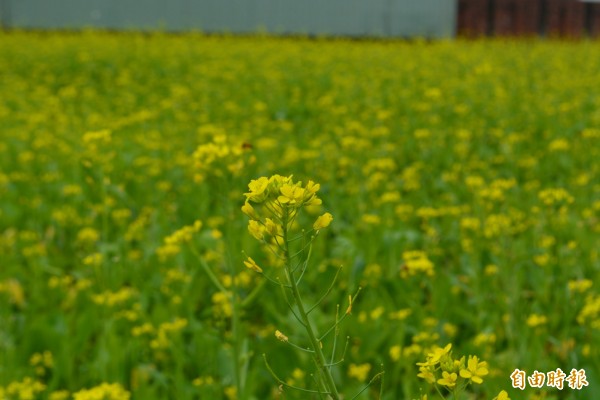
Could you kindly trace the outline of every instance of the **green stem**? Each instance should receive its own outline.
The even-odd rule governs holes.
[[[327,366],[326,360],[321,348],[321,344],[318,340],[306,311],[294,276],[292,263],[290,258],[289,245],[287,238],[288,234],[287,229],[287,218],[285,218],[283,225],[284,256],[286,261],[286,268],[291,289],[294,298],[296,302],[297,308],[301,321],[305,328],[314,351],[314,358],[319,371],[320,375],[324,377],[325,383],[330,396],[335,400],[340,400],[340,396],[335,385],[331,372]]]
[[[190,248],[198,260],[201,266],[204,271],[208,276],[211,281],[216,287],[218,290],[227,295],[229,294],[225,287],[221,283],[217,277],[208,265],[204,259],[199,253],[195,247],[193,243],[190,243]]]
[[[236,296],[237,292],[237,288],[235,285],[235,273],[231,274],[233,285],[233,291],[229,292],[223,285],[203,258],[195,247],[191,242],[189,247],[198,260],[202,268],[212,282],[218,290],[226,295],[231,303],[232,311],[232,328],[233,342],[232,347],[233,351],[234,375],[234,379],[238,398],[243,400],[245,397],[244,379],[242,379],[241,352],[240,348],[242,333],[240,329],[241,324],[240,317],[240,309],[241,303]]]
[[[241,302],[241,308],[243,309],[247,308],[252,305],[252,304],[257,297],[258,295],[263,289],[267,281],[266,279],[262,279],[253,289]]]
[[[237,390],[237,397],[241,399],[245,399],[244,392],[244,385],[241,378],[241,367],[240,334],[239,306],[235,296],[236,295],[231,295],[232,315],[233,350],[234,368],[234,378]]]

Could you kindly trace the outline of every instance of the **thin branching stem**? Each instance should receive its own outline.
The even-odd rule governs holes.
[[[296,284],[299,285],[307,269],[308,263],[309,260],[312,254],[312,244],[309,248],[308,256],[307,257],[303,264],[303,267],[301,272],[300,275],[296,281]]]
[[[320,305],[323,300],[327,297],[332,290],[338,277],[339,273],[341,270],[341,268],[338,268],[332,281],[330,285],[325,293],[313,306],[308,309],[307,313],[311,313],[314,309]],[[337,315],[336,317],[336,326],[337,324]]]
[[[350,337],[348,336],[347,335],[346,340],[345,347],[340,359],[336,362],[333,362],[333,354],[332,357],[332,363],[327,366],[329,367],[334,366],[340,364],[345,361],[345,355],[347,351],[349,343]]]
[[[322,399],[324,399],[323,395],[326,395],[327,393],[321,391],[322,382],[317,379],[314,374],[310,374],[310,375],[318,389],[319,398]]]
[[[314,354],[314,350],[312,350],[309,348],[302,347],[293,343],[288,340],[286,343],[297,349],[302,351],[305,352],[309,353]]]
[[[267,281],[265,280],[260,280],[258,283],[252,290],[244,299],[240,304],[241,308],[246,308],[250,306],[254,301],[257,297],[258,295],[263,289]],[[267,275],[261,274],[264,276],[268,279],[270,279],[265,276]]]
[[[289,384],[278,377],[275,373],[271,367],[268,362],[265,354],[263,354],[263,358],[266,366],[268,370],[272,376],[280,385],[297,390],[310,393],[322,393],[319,391],[302,388],[295,386]]]
[[[189,247],[194,255],[198,260],[202,268],[207,275],[211,281],[216,287],[218,290],[225,294],[229,293],[219,280],[210,267],[199,253],[192,242]]]
[[[275,280],[271,278],[267,275],[263,273],[262,274],[263,276],[272,283],[276,285],[277,286],[281,286],[285,288],[291,289],[291,286],[283,283],[278,280]]]
[[[351,313],[347,312],[343,315],[343,316],[330,327],[319,339],[319,341],[321,341],[326,337],[335,329],[336,329],[339,324]],[[362,288],[360,287],[359,287],[355,295],[351,300],[351,304],[354,303],[355,298],[356,299]]]
[[[328,366],[328,367],[331,372],[331,368],[334,364],[334,359],[336,351],[337,344],[337,340],[339,333],[339,329],[336,328],[336,333],[335,333],[333,342],[331,355],[330,362]],[[339,303],[336,307],[335,321],[337,322],[339,318]]]
[[[294,316],[298,321],[298,322],[304,326],[304,322],[296,313],[293,306],[292,305],[288,299],[287,294],[285,291],[285,288],[283,284],[280,284],[280,286],[282,290],[282,294],[290,310]],[[289,285],[286,286],[289,287]]]
[[[311,345],[315,351],[314,360],[317,366],[317,370],[323,377],[324,383],[331,397],[335,400],[340,400],[340,396],[339,394],[331,373],[325,365],[326,363],[324,355],[321,348],[321,344],[317,337],[309,320],[295,279],[293,274],[289,249],[289,244],[287,241],[287,223],[284,223],[283,233],[284,237],[284,254],[287,259],[287,263],[286,267],[288,272],[289,283],[292,287],[291,290],[296,302],[296,307],[303,322],[310,341]]]
[[[384,366],[385,365],[381,364],[381,372],[380,385],[379,400],[381,400],[382,396],[383,396],[384,382],[385,375],[384,372]]]
[[[311,238],[307,243],[303,243],[302,248],[292,255],[291,254],[290,258],[293,259],[304,253],[307,248],[312,247],[312,242],[313,244],[315,236],[311,236]]]
[[[374,376],[373,377],[366,386],[361,389],[351,400],[357,399],[360,395],[361,394],[371,386],[376,380],[384,375],[384,371],[380,372]]]

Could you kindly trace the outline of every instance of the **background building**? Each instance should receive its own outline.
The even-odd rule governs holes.
[[[210,32],[250,33],[260,31],[288,34],[298,34],[368,36],[411,36],[446,37],[455,35],[456,0],[248,0],[26,0],[0,0],[1,19],[5,27],[36,28],[72,28],[95,27],[115,29],[153,29],[160,28],[172,31],[195,29]]]
[[[487,35],[513,36],[519,35],[566,36],[575,37],[588,35],[597,36],[600,32],[600,3],[594,1],[568,0],[301,0],[45,0],[0,0],[0,23],[3,28],[70,29],[93,27],[109,29],[130,29],[180,31],[195,29],[210,32],[252,33],[262,31],[278,34],[296,34],[395,37],[451,37],[456,35],[472,37]]]
[[[503,36],[532,36],[537,35],[548,36],[578,37],[588,35],[597,37],[600,32],[600,3],[596,1],[564,0],[459,0],[458,4],[457,33],[463,36],[480,36],[484,35]]]

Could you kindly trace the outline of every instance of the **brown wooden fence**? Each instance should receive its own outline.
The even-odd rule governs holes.
[[[458,22],[457,31],[459,36],[473,37],[484,36],[529,36],[568,37],[600,36],[600,3],[585,2],[578,0],[459,0]]]

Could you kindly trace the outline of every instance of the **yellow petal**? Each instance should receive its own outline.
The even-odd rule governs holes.
[[[325,213],[317,218],[317,219],[313,225],[314,230],[319,230],[325,228],[330,225],[333,219],[333,216],[329,213]]]
[[[259,273],[262,273],[263,271],[256,263],[251,257],[248,257],[248,260],[244,261],[244,263],[246,267],[255,271]]]

